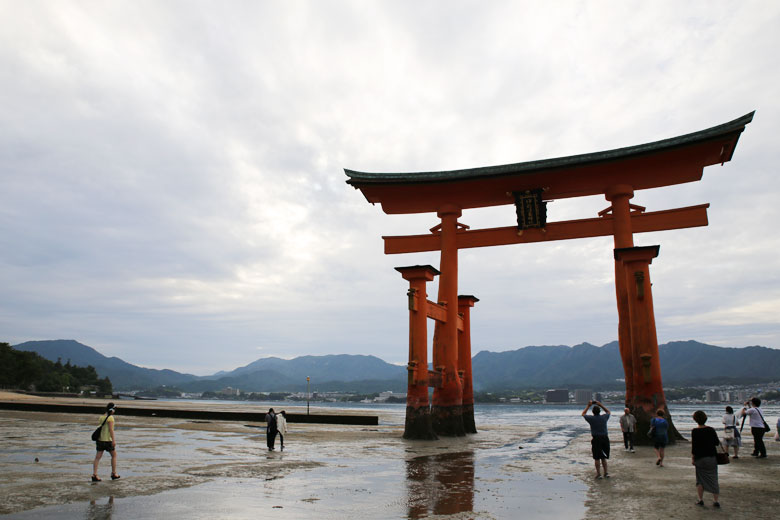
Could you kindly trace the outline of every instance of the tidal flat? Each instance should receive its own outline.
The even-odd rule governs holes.
[[[623,518],[649,511],[672,518],[697,518],[704,513],[693,506],[695,491],[688,444],[670,447],[665,468],[658,468],[651,448],[640,447],[634,455],[623,451],[619,431],[612,432],[611,480],[594,481],[587,426],[575,410],[566,411],[562,420],[552,421],[521,412],[511,420],[478,421],[479,434],[433,441],[404,441],[398,410],[378,411],[380,425],[375,427],[290,423],[284,450],[267,451],[263,422],[184,421],[180,419],[122,417],[120,400],[117,427],[119,481],[110,481],[110,459],[105,455],[100,468],[101,483],[89,482],[95,445],[88,440],[98,416],[0,411],[3,450],[0,454],[0,514],[15,518],[152,518],[185,516],[189,518],[385,518],[525,518]],[[745,457],[721,469],[723,512],[773,515],[779,504],[776,491],[780,481],[780,443],[769,443],[770,458],[760,461]],[[744,501],[752,493],[757,493],[761,500]],[[258,406],[258,419],[266,410]],[[182,401],[176,406],[196,406]],[[288,412],[302,409],[286,406]]]

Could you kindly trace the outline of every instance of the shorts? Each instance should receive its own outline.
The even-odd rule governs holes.
[[[113,452],[116,448],[113,446],[111,441],[96,441],[96,451],[104,451]]]
[[[610,451],[610,444],[608,436],[599,435],[593,437],[591,441],[592,447],[592,455],[594,460],[609,459]]]
[[[668,438],[666,434],[665,434],[661,436],[657,435],[653,437],[654,447],[655,449],[665,448],[668,443]]]

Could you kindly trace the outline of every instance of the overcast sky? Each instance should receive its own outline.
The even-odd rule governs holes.
[[[651,271],[659,342],[693,339],[716,345],[780,347],[779,176],[780,2],[277,1],[0,1],[0,342],[71,338],[137,365],[206,374],[243,365],[261,357],[336,353],[372,354],[394,364],[407,361],[406,283],[392,267],[439,262],[438,253],[384,256],[381,235],[424,233],[438,222],[435,215],[387,216],[347,183],[343,168],[367,171],[412,171],[469,168],[593,152],[654,141],[708,128],[757,110],[730,163],[706,168],[701,182],[637,193],[632,202],[653,211],[710,202],[709,227],[635,235],[635,245],[662,245]],[[509,350],[528,345],[607,343],[617,338],[612,239],[608,237],[461,251],[459,292],[481,298],[472,312],[472,352]],[[549,203],[549,221],[594,217],[609,204],[602,196]],[[514,207],[465,211],[460,221],[474,228],[514,225]]]

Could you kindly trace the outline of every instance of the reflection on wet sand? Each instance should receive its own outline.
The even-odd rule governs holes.
[[[90,500],[86,516],[87,520],[109,520],[112,518],[114,502],[114,497],[109,495],[107,502],[104,504],[98,504],[97,500]]]
[[[465,452],[449,453],[417,457],[406,460],[406,472],[408,492],[408,518],[417,519],[426,517],[430,514],[452,514],[472,511],[474,502],[474,451],[463,451]]]

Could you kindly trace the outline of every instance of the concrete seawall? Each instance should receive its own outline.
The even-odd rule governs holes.
[[[265,416],[265,411],[251,412],[243,412],[212,410],[199,410],[157,407],[136,407],[128,406],[122,401],[115,415],[120,416],[160,417],[203,420],[264,422]],[[88,414],[101,414],[106,410],[104,405],[65,404],[0,401],[0,409],[33,412]],[[293,423],[326,424],[357,425],[378,425],[378,416],[358,415],[314,414],[309,415],[304,414],[286,413],[288,422]]]

